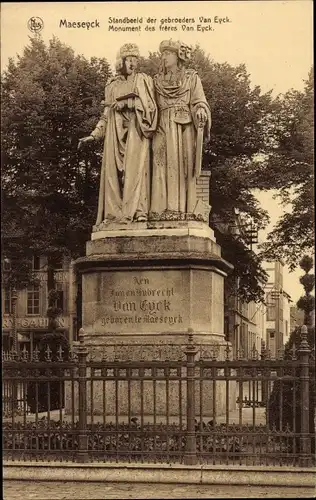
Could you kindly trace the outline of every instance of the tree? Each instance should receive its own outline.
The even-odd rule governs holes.
[[[309,273],[313,267],[313,259],[306,254],[300,261],[299,266],[305,271],[305,275],[300,278],[300,283],[304,286],[305,295],[300,298],[297,303],[298,308],[304,311],[304,324],[308,326],[312,325],[312,314],[315,309],[315,298],[312,294],[315,284],[315,275]]]
[[[257,186],[261,188],[278,189],[278,196],[284,205],[291,204],[269,235],[266,243],[262,248],[264,258],[271,259],[282,258],[293,270],[298,264],[302,253],[312,253],[314,246],[314,155],[313,132],[314,110],[313,74],[312,69],[305,83],[304,91],[300,92],[292,90],[284,95],[279,97],[276,103],[278,110],[275,119],[275,146],[268,161],[258,173]]]
[[[3,273],[5,285],[12,289],[21,289],[37,281],[30,264],[34,254],[47,256],[47,278],[49,331],[54,332],[58,326],[56,320],[60,312],[56,306],[55,277],[56,260],[62,255],[73,258],[83,253],[85,243],[89,236],[96,210],[100,157],[101,151],[97,150],[93,155],[84,154],[78,157],[77,150],[78,139],[91,131],[100,113],[105,84],[111,73],[108,61],[91,57],[90,61],[81,56],[75,56],[73,50],[54,38],[47,45],[38,37],[34,37],[16,62],[11,59],[1,81],[2,111],[1,136],[3,216],[2,220],[3,244],[3,256],[11,261],[11,272]]]
[[[54,38],[46,46],[40,38],[34,37],[16,62],[10,60],[7,70],[3,74],[1,86],[2,102],[2,185],[4,216],[2,220],[2,230],[4,235],[3,254],[13,262],[28,262],[32,254],[44,254],[50,257],[49,274],[49,289],[53,288],[54,260],[60,254],[75,256],[82,254],[85,242],[89,236],[95,213],[100,151],[90,157],[86,154],[79,158],[76,151],[78,138],[91,131],[100,112],[105,83],[110,75],[109,65],[105,59],[93,58],[89,61],[81,56],[75,56],[73,50]],[[21,266],[13,266],[14,271],[10,278],[11,282],[21,282]],[[23,285],[28,277],[23,276]]]

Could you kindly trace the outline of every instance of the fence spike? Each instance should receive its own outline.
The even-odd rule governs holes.
[[[24,346],[24,347],[21,354],[22,361],[26,362],[27,360],[28,362],[28,352],[25,345]]]
[[[284,346],[282,346],[278,349],[277,354],[278,359],[282,360],[283,358],[284,360],[284,356],[285,350]]]
[[[194,330],[192,328],[188,328],[188,344],[191,345],[189,344],[193,345],[193,336]]]
[[[63,355],[64,351],[62,348],[61,344],[60,344],[57,351],[57,361],[61,361],[62,363],[63,359]]]
[[[37,345],[36,345],[34,350],[32,354],[32,361],[38,362],[39,360],[39,349]]]
[[[117,350],[117,346],[115,343],[114,348],[114,361],[118,361]]]
[[[144,349],[142,345],[140,348],[139,354],[139,358],[142,362],[144,359]]]
[[[228,342],[226,343],[225,352],[225,360],[228,361],[229,361],[230,357],[230,348]]]
[[[12,347],[11,354],[11,360],[14,361],[19,361],[19,357],[20,357],[18,352],[13,348]]]
[[[52,351],[49,346],[48,344],[45,350],[45,361],[50,362],[52,361],[52,356],[51,358]]]
[[[253,360],[258,360],[259,358],[259,353],[257,349],[256,350],[256,346],[254,342],[252,349],[251,355]]]

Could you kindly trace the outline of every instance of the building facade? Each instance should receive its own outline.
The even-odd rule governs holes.
[[[265,324],[264,324],[266,348],[270,352],[272,357],[277,357],[289,338],[291,330],[291,315],[290,311],[292,302],[290,295],[283,289],[283,282],[284,266],[281,261],[274,261],[272,262],[264,262],[263,266],[268,275],[268,281],[265,290],[266,290],[265,297],[266,305]]]
[[[232,295],[225,303],[225,331],[226,339],[232,343],[234,357],[240,357],[251,358],[257,353],[261,353],[262,345],[264,338],[264,319],[265,307],[263,303],[257,303],[253,302],[247,303],[241,300],[236,295]],[[229,296],[229,289],[226,294]],[[226,287],[229,288],[229,283]]]
[[[32,351],[38,342],[43,334],[48,333],[48,324],[47,311],[48,305],[47,266],[48,262],[45,256],[33,257],[32,266],[33,274],[37,278],[38,284],[30,286],[22,290],[17,290],[15,299],[12,290],[2,286],[2,341],[4,350],[9,350],[13,347],[14,325],[16,325],[17,340],[19,349],[23,349],[25,346]],[[63,257],[56,261],[56,266],[54,271],[55,287],[58,297],[56,302],[56,306],[61,312],[57,319],[58,331],[62,332],[71,343],[76,329],[76,307],[75,298],[76,288],[74,280],[73,271],[70,261]],[[10,262],[4,262],[4,273],[10,271]],[[14,299],[16,302],[16,310],[15,319],[13,313],[14,309],[13,304]]]

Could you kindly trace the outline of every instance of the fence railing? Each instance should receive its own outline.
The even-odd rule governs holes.
[[[13,353],[3,355],[3,446],[5,458],[44,460],[143,462],[163,462],[262,465],[289,465],[309,467],[314,464],[315,440],[315,403],[314,356],[306,341],[306,329],[302,328],[301,347],[287,359],[270,360],[264,356],[253,356],[252,360],[232,359],[228,347],[222,356],[215,349],[211,355],[203,356],[200,347],[195,346],[192,333],[177,359],[124,359],[92,359],[82,337],[78,347],[64,359],[62,350],[28,353],[24,350],[19,356]]]

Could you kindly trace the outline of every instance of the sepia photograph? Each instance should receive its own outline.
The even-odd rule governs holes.
[[[3,496],[5,500],[71,500],[221,498],[315,498],[315,440],[316,428],[315,339],[315,265],[313,2],[309,0],[257,0],[173,1],[1,2],[1,192],[2,390]]]

